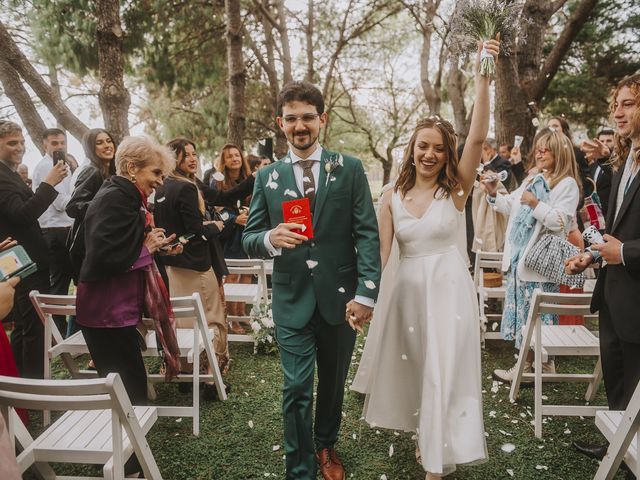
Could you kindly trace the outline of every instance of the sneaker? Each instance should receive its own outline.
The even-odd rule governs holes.
[[[514,379],[516,375],[516,371],[517,363],[508,370],[501,369],[497,369],[493,371],[493,378],[499,381],[507,383],[511,383]],[[523,373],[532,373],[532,363],[527,361],[526,360],[524,367]],[[531,379],[522,378],[520,383],[531,383],[534,381]]]

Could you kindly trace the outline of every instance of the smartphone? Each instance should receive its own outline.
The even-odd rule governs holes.
[[[196,235],[192,234],[186,234],[179,237],[173,242],[172,243],[167,245],[162,248],[164,250],[170,250],[176,247],[181,244],[183,245],[189,242],[189,240],[193,238]]]
[[[24,278],[37,270],[37,266],[31,259],[22,246],[18,245],[0,253],[0,281],[5,281],[13,277],[17,276]]]
[[[56,166],[60,160],[61,161],[66,162],[66,155],[64,151],[60,150],[55,150],[57,151],[53,151],[52,155],[53,161],[53,165]]]

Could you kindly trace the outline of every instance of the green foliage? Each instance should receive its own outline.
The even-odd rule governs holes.
[[[621,78],[640,70],[640,61],[636,53],[640,48],[640,37],[636,34],[640,28],[640,11],[635,0],[614,0],[607,2],[599,2],[593,14],[576,39],[547,91],[542,105],[546,113],[550,115],[564,114],[569,122],[586,126],[591,137],[607,122],[608,112],[608,92]],[[556,37],[549,36],[547,50]]]

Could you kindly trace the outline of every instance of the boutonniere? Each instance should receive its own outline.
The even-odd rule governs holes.
[[[329,156],[325,161],[324,167],[327,174],[325,183],[325,187],[327,186],[329,181],[334,181],[336,177],[331,174],[340,166],[343,166],[343,156],[338,153],[334,153]]]

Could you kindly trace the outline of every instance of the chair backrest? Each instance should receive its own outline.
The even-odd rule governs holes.
[[[476,252],[474,268],[474,273],[473,277],[476,288],[482,284],[482,276],[484,269],[494,269],[501,270],[503,257],[503,252],[487,252],[480,250]]]
[[[226,264],[230,274],[251,275],[256,275],[260,289],[262,300],[267,303],[268,299],[268,291],[267,280],[265,270],[264,260],[260,259],[225,259]]]
[[[536,288],[533,294],[531,301],[531,306],[529,312],[530,320],[533,315],[548,314],[573,315],[579,315],[587,317],[594,317],[595,315],[591,313],[590,308],[592,293],[548,293]]]
[[[105,378],[62,380],[48,380],[30,379],[0,376],[0,406],[3,410],[9,407],[39,410],[86,410],[111,409],[118,406],[126,411],[132,407],[122,382],[117,373],[111,373]]]
[[[63,341],[63,337],[61,333],[58,329],[53,319],[53,315],[76,315],[76,297],[71,295],[57,295],[41,294],[36,290],[32,290],[29,295],[35,310],[42,322],[45,328],[45,341],[50,348],[51,344],[51,335],[57,345]]]

